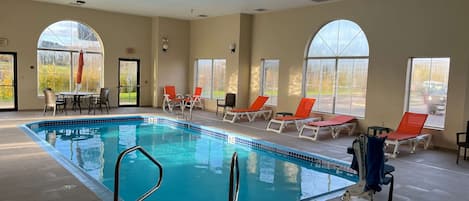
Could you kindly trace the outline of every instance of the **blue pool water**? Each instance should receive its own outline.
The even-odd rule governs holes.
[[[304,200],[322,196],[344,188],[355,182],[329,173],[328,171],[310,164],[265,151],[250,148],[244,145],[231,144],[224,140],[202,134],[196,130],[163,124],[149,123],[142,120],[137,121],[127,121],[116,123],[107,123],[49,126],[35,126],[31,128],[38,136],[46,141],[63,155],[112,191],[114,187],[114,170],[117,157],[121,151],[136,145],[141,145],[164,166],[164,176],[161,188],[146,200],[170,201],[189,200],[195,201],[226,200],[228,196],[229,173],[231,158],[234,151],[238,153],[240,172],[240,184],[239,201],[271,200],[286,201]],[[134,200],[147,190],[156,182],[158,175],[157,168],[139,152],[133,152],[125,157],[121,166],[121,173],[120,196],[125,200]]]

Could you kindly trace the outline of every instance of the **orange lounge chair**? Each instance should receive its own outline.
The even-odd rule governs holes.
[[[230,111],[226,112],[224,116],[223,121],[225,121],[233,123],[238,119],[239,119],[244,116],[246,116],[250,122],[254,121],[258,114],[259,115],[263,115],[266,120],[271,116],[272,111],[270,110],[262,110],[263,107],[269,97],[265,96],[258,96],[257,98],[250,107],[250,108],[239,109],[235,108]]]
[[[398,153],[399,145],[405,143],[410,143],[411,147],[411,153],[414,153],[417,145],[420,141],[425,141],[425,145],[424,148],[427,149],[431,140],[431,134],[422,134],[421,132],[428,116],[428,114],[422,114],[406,112],[402,118],[398,128],[395,132],[387,133],[380,136],[383,137],[387,137],[385,142],[387,146],[394,145],[393,154],[392,152],[391,157],[395,158]]]
[[[352,135],[355,129],[356,125],[356,123],[351,121],[355,120],[355,117],[343,115],[339,115],[331,119],[323,121],[311,122],[304,124],[299,133],[299,137],[308,139],[316,141],[321,128],[330,128],[332,137],[337,138],[343,128],[347,128],[349,131],[349,135]],[[310,129],[313,131],[313,135],[309,136],[303,135],[305,130],[306,129]]]
[[[182,110],[183,104],[183,97],[180,95],[176,94],[175,86],[168,86],[168,85],[164,87],[164,93],[163,106],[162,106],[164,111],[166,112],[166,107],[168,107],[169,111],[172,112],[174,108],[174,107],[179,106]]]
[[[187,96],[184,100],[185,106],[190,108],[191,110],[195,107],[197,107],[203,109],[203,104],[202,106],[201,99],[202,87],[196,87],[193,95],[191,96]]]
[[[270,120],[267,126],[266,130],[281,133],[286,126],[290,123],[295,123],[297,131],[298,130],[299,131],[302,124],[306,123],[304,122],[317,121],[321,119],[318,117],[310,117],[310,114],[312,109],[315,102],[315,99],[311,98],[302,98],[294,116],[289,116],[277,117],[273,119]],[[279,124],[279,125],[278,129],[272,128],[272,124]]]

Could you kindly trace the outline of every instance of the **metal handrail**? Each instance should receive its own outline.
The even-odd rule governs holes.
[[[132,147],[125,150],[119,155],[116,164],[115,171],[114,192],[114,201],[118,201],[119,199],[119,181],[120,165],[122,160],[125,155],[131,152],[138,150],[141,152],[156,165],[159,169],[159,179],[156,185],[142,195],[136,200],[140,201],[145,199],[158,189],[161,185],[161,184],[163,177],[163,168],[161,164],[155,159],[146,151],[142,147],[137,145],[137,146]]]
[[[229,193],[229,201],[236,201],[238,200],[239,188],[239,172],[238,157],[237,152],[234,152],[232,157],[230,170],[230,174]],[[236,186],[234,186],[234,172],[235,170],[233,169],[236,169]]]

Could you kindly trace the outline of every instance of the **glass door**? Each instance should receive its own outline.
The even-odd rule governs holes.
[[[139,70],[139,66],[140,60],[136,59],[119,59],[119,106],[139,106],[139,93],[140,85]]]
[[[16,53],[6,52],[0,52],[0,110],[17,110],[17,103],[16,74],[17,65],[16,62]]]

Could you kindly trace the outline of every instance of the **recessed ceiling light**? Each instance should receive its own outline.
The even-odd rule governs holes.
[[[254,11],[261,12],[267,11],[267,9],[263,8],[256,8],[258,9],[254,9]]]
[[[205,18],[209,16],[205,14],[201,14],[197,16],[200,17]]]

